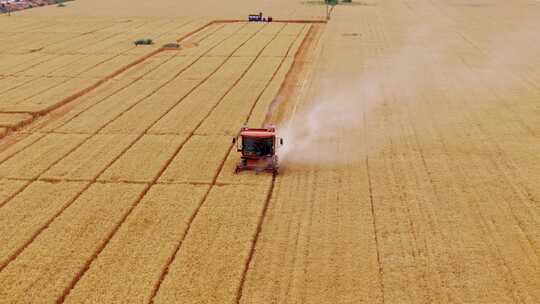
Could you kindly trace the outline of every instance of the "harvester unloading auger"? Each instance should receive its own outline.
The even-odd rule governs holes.
[[[277,147],[283,145],[283,139],[276,136],[276,130],[274,126],[270,126],[265,128],[250,128],[246,126],[243,126],[240,131],[239,136],[233,139],[233,144],[236,144],[238,152],[241,152],[241,161],[236,165],[235,174],[245,170],[253,170],[259,172],[265,171],[277,174],[279,169],[278,158],[276,151]]]

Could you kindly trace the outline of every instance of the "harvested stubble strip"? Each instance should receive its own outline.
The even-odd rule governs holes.
[[[182,135],[145,135],[104,172],[99,178],[100,181],[119,181],[142,182],[151,182],[175,152],[185,141],[188,136]]]
[[[66,303],[114,303],[118,302],[133,303],[148,303],[155,287],[158,283],[162,272],[187,230],[189,221],[203,198],[209,186],[177,185],[154,185],[127,219],[91,266],[66,299]]]
[[[268,112],[272,110],[270,108],[274,100],[278,105],[283,98],[278,95],[282,86],[282,84],[285,79],[287,73],[292,66],[293,62],[293,58],[286,58],[276,75],[269,85],[268,85],[263,93],[257,102],[253,111],[249,118],[248,125],[253,126],[263,126]]]
[[[471,121],[465,124],[457,123],[450,129],[446,129],[444,144],[450,157],[450,166],[461,191],[465,196],[465,200],[470,211],[472,221],[477,227],[466,227],[473,231],[477,229],[479,251],[469,255],[476,260],[483,259],[482,267],[489,265],[491,258],[494,270],[484,284],[490,287],[491,297],[503,298],[507,297],[508,301],[520,299],[524,302],[533,302],[539,298],[540,290],[530,287],[538,284],[537,272],[538,266],[538,245],[535,235],[538,231],[538,218],[531,217],[534,203],[527,199],[519,200],[516,196],[516,188],[512,185],[513,181],[507,176],[508,172],[500,172],[506,161],[493,143],[481,139],[491,138],[476,124]],[[436,128],[445,128],[442,112],[434,116]],[[449,109],[449,114],[458,116],[463,112],[459,107]],[[511,124],[506,126],[508,132],[518,133]],[[473,121],[482,121],[485,115]],[[494,251],[498,253],[491,255],[486,253]],[[512,284],[511,295],[508,285]],[[463,97],[450,95],[456,99]],[[470,119],[467,114],[464,119]]]
[[[75,277],[105,244],[114,230],[141,195],[146,185],[122,184],[94,184],[86,191],[39,235],[19,256],[5,267],[0,274],[0,298],[8,302],[43,303],[51,303],[60,299]]]
[[[269,183],[258,187],[242,185],[214,186],[203,204],[191,226],[190,230],[175,258],[155,298],[153,303],[236,303],[236,295],[242,276],[243,271],[251,250],[251,246],[266,199],[269,189]]]
[[[296,40],[293,44],[290,51],[288,52],[287,57],[294,57],[299,50],[301,45],[308,34],[313,29],[314,30],[318,29],[312,25],[308,25],[303,28],[303,29]],[[312,45],[311,45],[312,48],[316,46]]]
[[[4,177],[32,179],[35,178],[50,166],[63,157],[84,140],[88,136],[79,134],[48,134],[41,140],[18,153],[0,165],[0,176]]]
[[[279,303],[287,301],[313,303],[382,303],[382,295],[380,287],[376,244],[373,238],[374,233],[369,199],[369,189],[364,167],[359,167],[341,170],[312,168],[298,168],[277,177],[272,196],[245,280],[240,303]]]
[[[64,179],[69,180],[93,180],[102,171],[132,143],[136,140],[137,135],[128,135],[124,134],[118,135],[105,135],[99,134],[94,136],[39,177],[39,178],[58,180]]]
[[[444,281],[452,283],[449,292],[457,297],[467,294],[467,298],[479,303],[489,301],[495,298],[500,299],[504,302],[511,302],[515,300],[509,289],[509,281],[518,292],[520,283],[507,272],[508,262],[501,261],[501,249],[494,249],[493,235],[485,225],[486,215],[478,210],[478,206],[484,205],[493,210],[500,210],[497,200],[490,199],[488,194],[489,202],[482,202],[483,195],[479,197],[479,185],[485,183],[485,174],[481,176],[482,182],[475,182],[473,176],[468,176],[461,161],[466,162],[466,167],[476,171],[478,167],[474,160],[476,151],[470,148],[475,145],[461,141],[465,133],[455,137],[446,135],[444,140],[426,140],[426,136],[418,137],[423,151],[428,151],[423,158],[431,175],[438,177],[430,181],[437,197],[431,202],[442,205],[435,208],[435,218],[438,222],[437,228],[444,234],[444,247],[440,250],[447,253],[437,253],[437,267],[444,263],[447,268],[442,274],[447,276]],[[383,255],[383,262],[396,271],[388,274],[385,284],[393,288],[387,293],[394,298],[403,295],[397,287],[405,285],[397,274],[400,265],[390,256]],[[391,240],[387,240],[388,231],[396,228],[386,226],[386,221],[381,220],[383,248],[386,252],[395,252]],[[392,217],[395,209],[390,207],[392,197],[380,204],[379,213],[387,218]],[[377,176],[377,183],[374,192],[384,194],[384,176]],[[433,123],[422,119],[414,122],[423,124],[427,121],[429,126],[422,126],[422,131],[432,133]],[[381,169],[391,161],[379,160],[374,170]],[[522,238],[519,233],[511,233],[513,242]],[[403,190],[392,188],[395,197]],[[474,278],[464,284],[461,277]],[[496,222],[502,221],[503,217],[498,213]],[[505,242],[505,246],[512,249],[511,242]],[[459,282],[459,288],[453,287],[453,282]],[[479,288],[489,292],[478,293]],[[518,267],[514,269],[531,269],[527,267]],[[431,111],[425,117],[433,116]],[[497,250],[497,255],[489,253]],[[519,255],[522,256],[524,252],[520,250]],[[446,263],[442,262],[447,259],[451,260]],[[512,250],[514,255],[519,254]],[[513,226],[507,224],[506,228]],[[467,147],[465,152],[463,147]]]
[[[192,136],[189,140],[182,148],[178,155],[174,158],[158,181],[160,182],[167,183],[211,183],[225,158],[231,146],[231,137],[227,136]]]
[[[64,182],[54,183],[35,181],[0,209],[0,242],[2,245],[0,248],[0,268],[3,268],[10,258],[28,242],[32,239],[37,232],[59,212],[65,208],[71,201],[84,187],[85,183]]]
[[[401,137],[392,139],[391,149],[382,155],[370,157],[370,168],[378,173],[372,173],[372,185],[382,263],[385,270],[384,283],[390,289],[386,291],[386,299],[396,299],[413,294],[415,298],[428,298],[432,302],[444,302],[450,294],[455,292],[449,287],[446,282],[453,281],[460,271],[455,268],[462,263],[470,264],[461,258],[457,261],[454,252],[459,243],[451,235],[460,229],[453,226],[461,221],[447,205],[446,199],[438,199],[434,186],[438,181],[429,177],[424,164],[431,164],[430,159],[422,155],[422,147],[419,147],[413,130],[408,124],[401,124]],[[406,286],[406,294],[398,286]],[[423,127],[424,134],[428,134],[427,128]],[[400,99],[400,104],[408,100]],[[435,168],[430,168],[429,172],[434,172]],[[446,181],[447,186],[453,184]],[[485,268],[489,263],[487,258]],[[429,248],[423,244],[430,244]]]

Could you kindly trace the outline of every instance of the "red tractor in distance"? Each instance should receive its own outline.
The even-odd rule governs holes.
[[[245,170],[253,170],[257,172],[271,172],[277,174],[278,172],[278,157],[276,154],[277,147],[283,145],[283,139],[276,136],[276,130],[274,126],[270,126],[265,128],[250,128],[246,126],[241,128],[238,138],[233,138],[233,144],[237,144],[237,151],[241,153],[241,161],[236,165],[235,174]]]

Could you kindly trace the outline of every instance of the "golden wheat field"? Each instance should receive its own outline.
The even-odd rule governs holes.
[[[540,2],[531,0],[432,0],[356,0],[333,7],[328,21],[323,1],[157,1],[142,3],[123,0],[75,0],[62,7],[52,5],[0,16],[0,303],[330,303],[540,303],[540,35]],[[279,150],[280,174],[233,171],[240,157],[232,140],[244,123],[257,128],[273,123],[286,144]],[[262,11],[276,22],[246,22],[247,14]],[[152,39],[152,45],[133,45],[136,39]],[[175,42],[179,47],[162,47]]]

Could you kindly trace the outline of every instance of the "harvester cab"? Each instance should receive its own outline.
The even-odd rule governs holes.
[[[235,173],[236,173],[246,170],[253,170],[259,172],[263,171],[268,172],[277,173],[279,168],[278,163],[278,157],[276,154],[276,148],[283,145],[283,139],[276,136],[276,130],[274,126],[263,128],[250,128],[245,126],[241,128],[239,136],[233,139],[233,144],[236,144],[238,152],[241,152],[241,161],[236,165]]]

